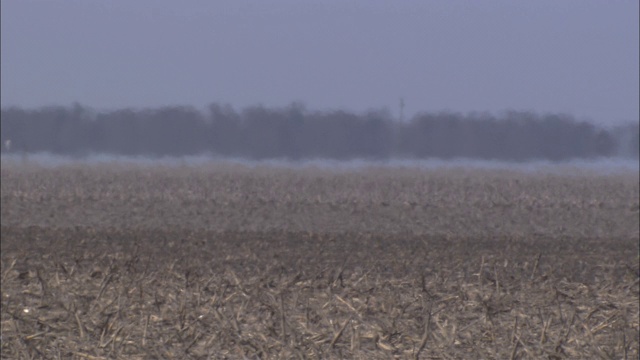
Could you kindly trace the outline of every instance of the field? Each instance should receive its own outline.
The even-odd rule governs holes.
[[[355,170],[301,169],[220,164],[193,166],[68,165],[49,168],[27,163],[3,162],[1,172],[1,357],[8,359],[246,359],[331,358],[382,359],[637,359],[639,355],[639,174],[624,173],[604,174],[578,170],[527,172],[500,170],[430,169],[372,167]]]

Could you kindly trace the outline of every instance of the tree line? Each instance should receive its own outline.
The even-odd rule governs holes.
[[[395,158],[419,159],[434,158],[446,159],[461,158],[512,161],[543,160],[557,161],[603,157],[622,157],[639,158],[639,124],[635,123],[613,128],[605,128],[561,114],[541,114],[524,111],[508,111],[498,115],[487,113],[462,114],[453,112],[419,113],[407,121],[399,121],[387,110],[374,110],[358,114],[341,110],[311,111],[298,102],[279,108],[253,106],[238,110],[230,106],[213,103],[204,112],[188,106],[175,106],[147,109],[122,109],[110,111],[95,111],[79,104],[26,109],[16,107],[2,108],[0,117],[2,142],[11,141],[11,148],[4,146],[2,151],[31,153],[42,152],[71,156],[83,156],[97,153],[157,157],[211,154],[216,156],[252,159],[327,159],[346,160],[355,158],[380,160]]]

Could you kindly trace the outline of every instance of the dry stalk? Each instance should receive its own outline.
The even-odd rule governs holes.
[[[286,330],[285,325],[286,321],[285,314],[284,299],[284,295],[280,293],[280,299],[281,325],[282,339],[283,343],[286,343]]]
[[[341,297],[339,295],[335,294],[334,296],[341,302],[344,304],[351,310],[355,313],[359,315],[358,311],[354,308],[351,304]]]
[[[340,267],[335,278],[331,283],[330,285],[331,287],[335,287],[337,282],[339,281],[341,287],[344,287],[343,275],[345,267],[346,264],[349,258],[349,256],[347,256]]]
[[[557,304],[560,320],[563,323],[565,323],[565,319],[562,310],[561,303],[559,299],[558,293],[556,288],[556,297],[555,299]]]
[[[425,324],[423,336],[419,347],[414,356],[414,360],[419,360],[420,352],[423,351],[426,346],[429,335],[429,330],[431,321],[433,301],[430,301],[427,317]]]
[[[518,320],[518,316],[516,314],[515,318],[512,333],[511,340],[512,344],[514,342],[517,335]]]
[[[141,342],[143,347],[147,346],[146,345],[146,340],[148,327],[151,314],[148,314],[146,318],[144,327],[143,332],[142,340]]]
[[[128,333],[123,337],[122,337],[117,350],[117,358],[120,358],[122,353],[124,350],[124,345],[126,345],[127,341],[129,338],[131,334],[129,333]],[[115,351],[115,341],[113,344],[113,351]]]
[[[121,325],[108,340],[107,342],[99,345],[100,348],[104,348],[106,347],[115,340],[120,331],[124,328],[124,325]]]
[[[200,332],[198,332],[198,333],[194,338],[188,345],[184,350],[186,354],[188,354],[192,346],[202,337],[202,333]]]
[[[84,331],[84,327],[81,321],[77,311],[74,312],[74,313],[77,324],[79,331],[80,339],[84,340],[85,336]]]
[[[309,312],[310,314],[310,299],[308,296],[305,309],[305,327],[307,328],[309,327],[310,319]]]
[[[548,316],[550,317],[545,321],[543,321],[543,327],[540,338],[540,345],[543,345],[545,342],[546,344],[547,339],[546,335],[549,327],[552,321],[552,316]]]
[[[565,335],[560,338],[559,342],[562,343],[567,343],[570,334],[572,330],[572,327],[575,321],[576,315],[575,311],[574,311],[570,321],[568,322],[562,322],[565,324],[566,330]]]
[[[594,332],[589,328],[588,324],[587,324],[583,322],[582,325],[586,331],[589,338],[591,342],[590,346],[595,349],[595,350],[598,354],[600,357],[605,359],[611,357],[603,351],[597,343],[594,336]]]
[[[99,344],[103,344],[104,342],[104,337],[106,333],[109,323],[109,318],[107,318],[107,319],[102,326],[101,335],[100,334]]]
[[[610,320],[619,315],[618,314],[617,312],[613,312],[615,313],[611,315],[604,320],[599,324],[594,327],[591,331],[592,334],[595,334],[603,329],[608,327],[613,323],[616,321],[610,322]]]
[[[533,269],[531,274],[530,279],[532,281],[534,279],[535,275],[536,272],[539,264],[540,258],[541,260],[542,253],[538,253],[538,254],[534,263]]]
[[[513,347],[510,356],[510,360],[515,360],[517,352],[518,346],[519,348],[520,343],[519,341],[515,341],[513,345]]]
[[[36,267],[36,275],[39,282],[41,286],[42,295],[41,298],[43,299],[48,296],[49,293],[47,284],[41,275],[39,267]]]
[[[497,267],[496,266],[494,262],[494,274],[495,278],[496,292],[498,295],[500,292],[500,287],[499,283]]]
[[[24,339],[28,341],[29,340],[31,340],[46,334],[48,333],[47,331],[43,331],[25,337]]]
[[[107,358],[92,356],[93,355],[77,352],[73,352],[73,354],[81,358],[87,359],[90,360],[104,360]]]
[[[360,350],[360,338],[358,326],[352,326],[351,348],[352,353],[356,353],[355,352]]]
[[[106,288],[106,287],[112,279],[113,277],[113,272],[112,268],[109,273],[103,280],[101,284],[99,292],[95,300],[96,305],[97,304],[104,292]]]
[[[16,263],[17,259],[13,259],[10,266],[9,267],[4,273],[2,276],[2,278],[1,282],[4,283],[5,283],[6,278],[11,271],[14,267]]]
[[[483,279],[484,261],[484,256],[482,256],[481,259],[481,264],[480,269],[478,274],[479,278],[479,283],[481,293],[482,292],[484,292],[483,285]]]
[[[522,340],[519,335],[516,334],[515,339],[519,344],[519,347],[522,347],[527,354],[528,354],[530,358],[534,358],[536,357],[534,353],[532,351]]]
[[[333,348],[341,336],[346,327],[350,322],[351,321],[351,317],[349,317],[342,325],[339,330],[334,336],[331,342],[330,343],[330,347]]]

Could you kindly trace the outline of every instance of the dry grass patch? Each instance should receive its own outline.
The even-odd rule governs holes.
[[[357,171],[257,168],[237,166],[187,167],[133,167],[118,165],[43,167],[3,163],[1,170],[1,354],[2,358],[105,359],[280,359],[284,358],[429,359],[634,359],[639,357],[639,188],[637,174],[531,173],[477,170],[366,169]]]
[[[550,239],[470,239],[346,234],[342,236],[301,233],[215,233],[184,230],[166,231],[130,230],[97,231],[92,229],[63,230],[35,228],[23,229],[2,227],[2,356],[8,358],[244,358],[472,358],[638,358],[638,280],[637,241],[633,239],[566,239],[562,246]]]

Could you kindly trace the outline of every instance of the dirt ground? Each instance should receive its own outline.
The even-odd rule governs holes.
[[[640,280],[638,175],[625,173],[602,175],[591,172],[518,172],[499,170],[376,168],[353,170],[299,169],[232,165],[188,166],[69,165],[51,168],[3,162],[1,172],[1,357],[9,359],[246,359],[331,358],[382,359],[636,359],[639,355]]]

